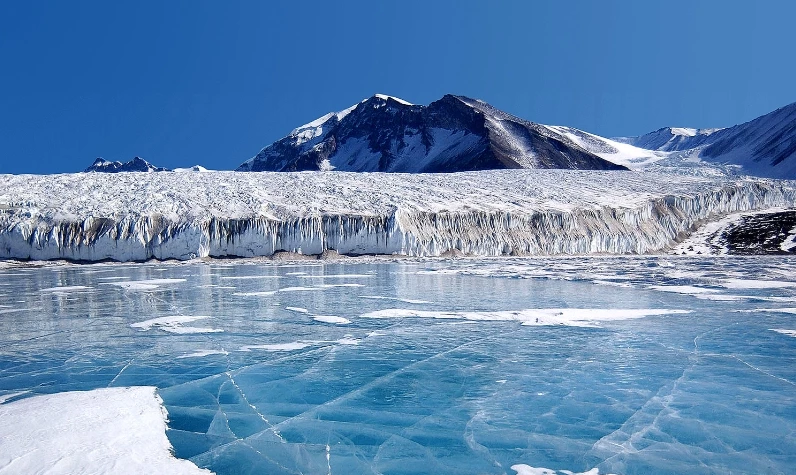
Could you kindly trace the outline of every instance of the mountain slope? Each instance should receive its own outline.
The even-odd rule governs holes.
[[[740,166],[743,173],[773,178],[796,179],[796,102],[745,123],[722,129],[699,129],[665,128],[637,137],[618,138],[614,140],[635,146],[663,152],[679,152],[692,151],[691,155],[696,156],[703,161]]]
[[[693,149],[702,146],[715,140],[714,134],[727,129],[700,129],[669,127],[665,127],[644,135],[636,137],[624,137],[614,138],[615,141],[632,145],[643,149],[663,151],[681,151]]]
[[[796,179],[796,102],[748,122],[726,129],[716,134],[716,139],[704,148],[699,156],[706,160],[741,165],[744,171],[755,175]]]
[[[390,96],[376,95],[344,111],[328,114],[295,130],[288,136],[264,148],[256,156],[239,166],[237,171],[272,171],[335,170],[363,172],[452,172],[497,169],[536,168],[609,170],[626,169],[588,151],[566,136],[546,127],[511,116],[483,102],[460,96],[447,95],[427,106],[415,105]]]

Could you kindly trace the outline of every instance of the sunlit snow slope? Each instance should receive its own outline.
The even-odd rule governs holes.
[[[187,259],[208,256],[269,256],[280,250],[315,255],[331,249],[343,254],[395,254],[433,257],[452,250],[478,255],[612,253],[643,253],[665,250],[696,223],[729,212],[793,205],[796,191],[792,182],[702,174],[614,171],[496,170],[453,174],[406,174],[323,172],[287,173],[238,173],[234,172],[79,174],[51,175],[0,175],[0,258],[103,260]]]

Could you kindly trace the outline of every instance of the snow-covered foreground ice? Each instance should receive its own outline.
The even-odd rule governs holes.
[[[208,470],[200,469],[188,461],[175,459],[170,452],[171,446],[165,434],[165,414],[153,387],[107,388],[81,392],[70,392],[37,396],[0,406],[0,474],[24,474],[45,473],[49,475],[87,473],[127,474],[138,475],[143,473],[184,474],[210,474]]]
[[[216,262],[27,266],[10,264],[0,269],[0,310],[0,337],[0,473],[19,473],[19,462],[56,465],[63,472],[116,473],[127,468],[126,457],[170,463],[164,431],[177,456],[216,473],[546,474],[632,474],[791,473],[796,461],[796,258],[692,258],[664,257],[516,258],[274,265],[251,262]],[[102,457],[72,458],[70,447],[94,447],[93,436],[106,443]],[[165,425],[151,386],[156,388],[169,417]],[[37,455],[15,460],[18,449]],[[312,291],[279,291],[306,287]]]

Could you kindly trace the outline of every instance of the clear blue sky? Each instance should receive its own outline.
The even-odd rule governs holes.
[[[790,1],[497,1],[454,0],[352,1],[101,1],[6,1],[0,5],[0,173],[57,173],[83,170],[97,156],[125,162],[138,154],[158,166],[174,167],[200,164],[213,169],[232,169],[292,129],[330,111],[340,110],[378,92],[393,95],[424,105],[449,92],[476,97],[523,118],[541,123],[570,125],[605,136],[636,135],[665,126],[718,127],[744,122],[796,100],[796,67],[793,30],[796,2]]]

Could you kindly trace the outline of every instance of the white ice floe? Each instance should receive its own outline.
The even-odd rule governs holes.
[[[235,292],[231,295],[238,296],[252,297],[265,296],[270,296],[275,295],[277,291],[254,291],[252,292]]]
[[[306,314],[309,313],[308,309],[300,307],[285,307],[286,310],[292,311],[294,312]]]
[[[153,329],[157,329],[171,333],[180,334],[205,333],[209,333],[224,332],[220,329],[204,327],[191,327],[183,326],[183,324],[209,318],[209,316],[165,316],[131,324],[130,327],[145,331]]]
[[[280,343],[272,344],[250,345],[241,346],[238,351],[262,350],[272,352],[291,351],[303,349],[317,344],[316,342],[302,341],[297,341],[295,342]]]
[[[682,285],[653,285],[648,287],[650,289],[660,291],[690,295],[706,294],[722,292],[720,290],[701,287]]]
[[[337,324],[348,324],[352,322],[348,319],[343,317],[327,315],[316,315],[311,318],[316,321],[324,323]]]
[[[316,291],[340,287],[364,287],[363,284],[346,283],[344,284],[322,284],[310,287],[304,286],[295,286],[280,288],[275,290],[267,291],[237,292],[233,293],[233,295],[240,296],[270,296],[274,295],[278,292],[301,292]]]
[[[696,298],[704,300],[721,301],[738,301],[751,299],[756,297],[737,295],[720,294],[706,293],[708,294],[702,293],[704,294],[693,294]]]
[[[407,317],[439,319],[453,319],[477,321],[515,321],[527,326],[536,325],[562,325],[586,327],[597,326],[599,322],[623,320],[641,318],[649,316],[691,313],[687,310],[663,309],[585,309],[560,308],[556,309],[526,309],[514,311],[474,312],[440,311],[428,311],[409,309],[387,309],[366,313],[360,316],[366,318],[403,318]]]
[[[796,282],[793,282],[781,280],[765,280],[743,279],[727,279],[720,283],[720,285],[726,288],[735,289],[772,289],[779,288],[796,287]]]
[[[335,345],[358,345],[360,340],[347,335],[341,339],[328,341],[326,340],[303,340],[291,342],[251,345],[240,346],[239,351],[243,351],[262,350],[270,352],[279,352],[300,350],[309,347]]]
[[[189,354],[182,355],[177,357],[179,359],[194,358],[198,358],[213,355],[220,355],[225,356],[229,354],[229,352],[222,350],[199,350]]]
[[[533,467],[525,464],[517,464],[511,466],[511,469],[518,473],[515,475],[600,475],[598,468],[593,468],[584,472],[576,472],[568,470],[559,470],[544,468]],[[604,474],[607,475],[613,475],[611,474]]]
[[[188,460],[177,459],[171,454],[172,448],[166,435],[167,413],[153,387],[97,388],[91,391],[59,393],[32,397],[0,405],[0,474],[93,474],[136,475],[144,473],[179,474],[209,474],[213,472],[199,468]]]
[[[154,290],[164,285],[180,283],[186,281],[186,279],[148,279],[150,280],[130,281],[107,282],[103,285],[111,285],[120,287],[126,290]]]
[[[796,338],[796,330],[786,329],[769,329],[772,331],[788,336]]]
[[[410,299],[394,297],[382,296],[378,296],[368,295],[366,296],[361,296],[361,298],[369,299],[382,300],[388,300],[397,301],[405,303],[416,304],[431,304],[432,302],[424,300],[416,299]]]

